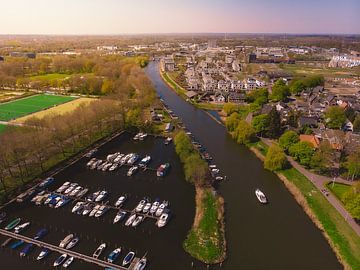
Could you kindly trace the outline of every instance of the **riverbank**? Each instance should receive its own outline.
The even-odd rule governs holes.
[[[193,257],[207,264],[213,264],[223,262],[226,256],[225,223],[224,225],[224,200],[215,190],[211,185],[209,181],[209,173],[207,164],[200,156],[191,143],[190,138],[181,130],[175,137],[174,141],[176,151],[183,165],[186,180],[190,182],[195,186],[196,194],[195,200],[196,206],[196,211],[192,227],[183,243],[184,249]]]
[[[345,220],[308,179],[293,167],[288,169],[282,170],[275,172],[279,178],[301,206],[313,222],[322,232],[324,236],[335,253],[339,261],[341,262],[345,269],[360,269],[360,239]],[[267,149],[267,146],[263,143],[258,144],[254,143],[249,147],[260,160],[264,161]]]

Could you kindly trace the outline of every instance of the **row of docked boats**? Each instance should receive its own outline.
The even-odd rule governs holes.
[[[122,251],[120,247],[115,249],[110,252],[106,259],[109,263],[115,263]],[[127,253],[123,259],[122,264],[123,267],[128,267],[134,259],[135,257],[135,252],[131,251]],[[93,254],[93,257],[97,259],[99,258],[101,254],[103,254],[107,246],[106,243],[102,243],[98,247]],[[147,261],[146,257],[144,257],[138,261],[135,265],[133,269],[138,270],[143,270],[146,266]]]
[[[140,132],[136,134],[133,138],[133,140],[138,141],[142,141],[146,139],[148,135],[147,133]]]
[[[43,191],[38,194],[31,200],[34,204],[39,206],[42,205],[48,206],[52,208],[59,208],[64,206],[68,204],[72,199],[69,197],[55,193],[47,192]]]
[[[72,213],[77,213],[75,214],[86,216],[98,218],[102,217],[104,214],[110,210],[110,207],[105,204],[95,204],[90,202],[86,202],[80,201],[79,203],[78,201],[72,209]]]
[[[81,186],[77,183],[73,182],[67,182],[69,181],[65,182],[54,192],[61,194],[71,197],[76,198],[80,198],[87,194],[88,191],[90,191],[86,188]]]
[[[50,177],[43,180],[36,186],[22,193],[16,197],[16,201],[20,203],[23,202],[30,200],[39,193],[42,192],[56,180],[52,177]]]

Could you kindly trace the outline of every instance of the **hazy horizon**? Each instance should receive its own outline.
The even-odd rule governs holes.
[[[296,2],[283,0],[244,0],[240,1],[232,0],[181,0],[170,0],[166,1],[156,0],[149,1],[143,0],[132,1],[128,0],[119,1],[113,0],[63,0],[55,3],[51,1],[41,0],[15,0],[3,2],[2,9],[3,13],[0,18],[0,35],[134,35],[157,34],[219,34],[223,33],[246,34],[360,34],[360,1],[354,0],[344,0],[340,2],[335,0],[325,0]]]

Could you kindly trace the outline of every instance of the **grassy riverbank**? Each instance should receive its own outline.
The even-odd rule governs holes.
[[[224,202],[222,197],[216,193],[214,189],[206,179],[209,179],[207,163],[203,160],[193,146],[188,136],[182,131],[175,136],[174,141],[177,153],[184,167],[185,179],[195,185],[196,191],[196,212],[193,225],[189,232],[187,237],[183,244],[184,249],[193,257],[203,262],[212,264],[222,262],[226,256],[226,248],[224,224]]]

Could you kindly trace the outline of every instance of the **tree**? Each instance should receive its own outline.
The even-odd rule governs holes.
[[[353,152],[348,156],[346,161],[345,166],[348,171],[348,177],[351,177],[352,180],[360,176],[360,149],[357,149],[357,150]]]
[[[255,116],[252,121],[252,126],[257,134],[260,134],[261,137],[268,129],[269,125],[269,116],[266,114],[260,114],[262,115]]]
[[[351,214],[353,218],[360,220],[360,182],[359,182],[354,185],[343,195],[342,200],[344,203],[346,207]]]
[[[266,156],[264,163],[264,167],[269,170],[271,171],[275,171],[284,169],[287,165],[287,159],[285,154],[283,150],[278,146],[274,144],[272,144],[268,150]]]
[[[310,166],[310,167],[314,169],[320,173],[325,173],[331,169],[333,165],[334,161],[334,151],[331,147],[328,141],[322,141],[320,144],[319,148],[314,154],[311,159]]]
[[[328,108],[325,113],[325,119],[326,125],[328,128],[337,129],[341,129],[344,124],[345,124],[346,120],[346,116],[344,112],[344,110],[337,106],[332,106]]]
[[[313,88],[317,86],[323,86],[325,82],[324,76],[320,75],[315,75],[311,76],[310,76],[306,78],[305,78],[303,82],[307,88]]]
[[[349,107],[344,111],[346,118],[347,116],[347,120],[348,118],[350,122],[354,122],[354,121],[356,117],[356,114],[355,110],[351,107]]]
[[[360,132],[360,114],[358,115],[357,115],[353,123],[353,131],[356,132]]]
[[[306,87],[303,81],[301,80],[294,80],[290,85],[290,92],[295,95],[297,95],[301,93],[302,91],[306,89]]]
[[[240,115],[237,113],[235,112],[230,115],[230,116],[226,118],[225,124],[227,129],[229,132],[233,132],[236,128],[237,127],[239,122],[241,119]]]
[[[240,120],[237,127],[233,133],[232,131],[232,134],[233,138],[238,142],[236,143],[243,144],[249,143],[254,140],[255,135],[255,131],[250,124],[243,120]]]
[[[269,118],[269,125],[267,133],[267,136],[271,138],[277,138],[280,136],[281,132],[281,121],[279,112],[277,111],[275,107],[273,107],[268,116]]]
[[[255,102],[259,105],[262,105],[267,103],[268,101],[269,92],[268,91],[266,88],[261,88],[250,92],[247,96],[247,101],[250,102]]]
[[[195,152],[188,156],[184,164],[184,172],[186,180],[197,185],[204,185],[206,179],[206,175],[208,171],[208,167],[205,161],[201,159],[198,153]]]
[[[290,94],[290,92],[289,88],[285,83],[284,81],[280,79],[281,80],[276,81],[272,89],[271,99],[275,101],[285,101]]]
[[[312,144],[308,143],[310,142],[301,141],[289,147],[289,154],[297,161],[302,165],[308,167],[309,167],[314,151]]]
[[[279,143],[280,147],[286,151],[288,151],[288,150],[290,147],[300,141],[299,136],[296,132],[292,131],[286,131],[279,139]]]
[[[225,112],[227,116],[229,116],[235,112],[237,112],[239,108],[239,105],[238,105],[234,103],[225,103],[223,107],[223,111]]]

